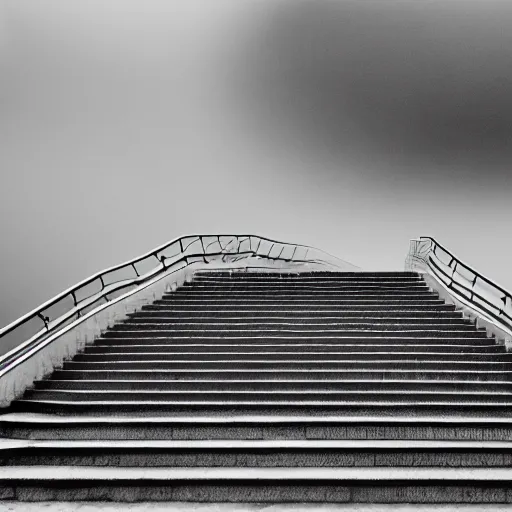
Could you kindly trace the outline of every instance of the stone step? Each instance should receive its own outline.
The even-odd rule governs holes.
[[[305,380],[270,380],[216,380],[216,389],[226,391],[290,391],[359,391],[410,391],[435,392],[439,391],[464,392],[512,393],[512,383],[506,381],[490,382],[468,381],[451,381],[431,380],[427,381],[405,380],[384,381],[370,380]],[[94,390],[122,391],[131,390],[167,391],[184,390],[195,390],[212,391],[212,380],[74,380],[65,380],[48,379],[34,381],[36,390],[48,390],[55,389],[84,391],[89,389]]]
[[[189,414],[201,414],[207,416],[224,416],[228,414],[245,415],[249,414],[284,415],[301,415],[310,414],[314,416],[329,415],[380,415],[391,416],[395,414],[413,416],[422,414],[439,415],[460,415],[480,417],[490,415],[512,418],[512,409],[509,401],[484,401],[470,400],[466,401],[440,400],[434,401],[406,400],[402,398],[394,401],[376,400],[337,400],[333,401],[301,400],[264,401],[260,400],[187,400],[137,400],[101,400],[31,399],[22,398],[12,403],[10,411],[70,415],[103,415],[109,417],[113,415],[137,415],[141,416],[158,415],[165,417]]]
[[[398,279],[295,279],[281,278],[273,279],[217,279],[195,278],[193,280],[183,283],[183,287],[187,288],[204,287],[202,288],[211,287],[255,288],[264,287],[318,287],[319,289],[333,287],[338,287],[342,288],[347,287],[359,287],[363,288],[368,287],[406,287],[429,286],[425,280],[412,278]]]
[[[306,372],[302,370],[282,368],[277,372],[273,369],[264,368],[254,369],[233,369],[223,368],[211,369],[205,368],[195,369],[191,368],[185,369],[115,369],[109,365],[108,369],[92,369],[82,364],[82,368],[55,370],[51,377],[60,380],[199,380],[211,380],[213,387],[217,380],[328,380],[332,379],[349,381],[356,380],[440,380],[471,381],[476,380],[484,382],[505,381],[512,381],[512,370],[489,370],[474,368],[469,370],[438,367],[434,368],[422,368],[376,369],[371,368],[359,369],[310,369]]]
[[[76,360],[64,362],[63,368],[67,370],[187,370],[221,370],[225,369],[238,370],[261,370],[266,369],[278,372],[285,370],[299,370],[303,371],[316,370],[320,371],[331,370],[375,370],[452,370],[497,371],[505,371],[512,370],[512,364],[508,362],[468,360],[452,360],[446,361],[441,358],[429,360],[405,360],[397,358],[392,360],[362,358],[351,360],[347,358],[341,359],[335,359],[327,356],[321,359],[303,361],[290,359],[277,361],[264,359],[249,361],[242,359],[238,360],[234,358],[214,361],[205,358],[164,360],[158,359],[139,361],[115,361],[89,362]]]
[[[198,270],[194,272],[194,277],[212,277],[216,278],[220,276],[234,279],[241,278],[245,278],[249,279],[262,277],[266,278],[271,277],[275,278],[280,277],[302,278],[311,277],[349,278],[351,277],[359,279],[380,277],[387,278],[403,278],[408,277],[421,278],[421,274],[417,272],[405,271],[369,271],[359,272],[327,271],[295,271],[274,270],[270,273],[266,271],[256,271],[252,269],[246,270],[230,269],[228,270]]]
[[[216,310],[197,309],[193,310],[181,309],[174,310],[170,309],[145,310],[128,314],[129,319],[142,320],[161,319],[165,321],[171,319],[182,321],[192,321],[198,318],[207,321],[220,319],[225,320],[232,320],[247,319],[254,320],[277,319],[287,319],[292,318],[313,320],[320,317],[322,320],[356,318],[370,318],[374,319],[385,318],[409,318],[450,319],[463,319],[462,312],[435,310],[366,310],[326,310],[322,311],[285,309],[273,310],[269,309],[265,310],[227,310],[220,308]]]
[[[318,298],[323,296],[327,298],[353,296],[361,298],[379,296],[393,298],[401,297],[428,296],[432,298],[438,298],[438,294],[424,284],[399,287],[391,286],[348,286],[338,287],[328,286],[321,288],[316,286],[258,287],[242,288],[244,287],[218,288],[197,285],[183,286],[174,291],[164,292],[162,299],[170,299],[177,296],[183,298],[203,297],[207,295],[219,298],[258,297],[272,296],[276,295],[283,296],[289,295],[295,298],[303,296],[307,298]]]
[[[296,291],[303,291],[307,293],[310,291],[319,292],[325,291],[329,292],[336,291],[354,291],[362,293],[366,291],[418,291],[430,290],[425,282],[421,281],[403,283],[399,282],[377,283],[362,283],[358,282],[344,283],[332,283],[328,282],[320,283],[300,283],[278,282],[270,283],[186,283],[178,289],[180,293],[186,293],[192,291],[208,293],[214,291],[229,293],[234,292],[251,292]]]
[[[350,467],[411,467],[462,468],[512,468],[512,443],[496,441],[448,441],[352,440],[175,440],[155,441],[151,440],[57,441],[17,441],[3,440],[0,444],[0,466],[12,466],[16,471],[21,466],[69,466],[143,467],[188,468],[194,467],[267,468],[329,467],[333,468]]]
[[[241,415],[233,411],[229,415],[221,416],[190,415],[166,416],[62,415],[27,413],[12,413],[0,415],[0,431],[3,437],[16,439],[77,440],[131,439],[136,440],[289,440],[398,440],[473,441],[512,441],[512,418],[490,416],[480,417],[461,415],[427,416],[423,415],[405,416],[397,415],[359,416],[352,414],[348,416],[313,416],[309,414],[289,416],[283,415]]]
[[[170,315],[165,316],[137,313],[129,317],[122,325],[147,324],[166,325],[181,325],[192,326],[196,325],[221,326],[231,325],[235,326],[248,324],[261,326],[276,325],[324,325],[367,324],[371,323],[375,325],[386,324],[457,325],[475,325],[459,315],[440,315],[434,316],[430,315],[418,316],[398,314],[388,316],[375,313],[363,316],[355,314],[328,316],[301,316],[284,314],[272,316],[263,315],[255,316],[212,316],[205,314],[193,317]]]
[[[196,343],[180,344],[173,342],[165,344],[123,344],[121,339],[118,344],[99,344],[104,340],[98,340],[95,345],[86,347],[83,354],[98,354],[121,353],[127,354],[146,353],[157,353],[178,354],[183,352],[214,353],[264,352],[268,353],[283,352],[287,353],[334,352],[350,353],[355,352],[422,352],[426,351],[461,354],[468,353],[485,353],[492,354],[505,353],[505,347],[501,345],[455,345],[450,343],[440,344],[409,344],[405,343],[392,345],[386,342],[379,344],[375,344],[309,343],[250,343],[222,343],[210,344]]]
[[[217,314],[218,313],[228,314],[275,313],[276,308],[280,308],[278,312],[301,315],[305,311],[313,315],[355,313],[387,313],[392,314],[396,312],[413,313],[431,313],[435,314],[442,313],[455,313],[455,306],[444,304],[437,300],[418,302],[406,302],[402,304],[363,302],[359,304],[341,304],[334,302],[319,305],[313,301],[309,303],[292,303],[287,305],[280,302],[272,302],[268,304],[248,304],[243,302],[229,301],[219,302],[206,300],[198,303],[185,301],[165,304],[154,304],[142,306],[141,313],[162,314],[176,314],[201,315],[207,313]]]
[[[153,362],[206,361],[249,362],[253,361],[262,362],[290,362],[319,363],[323,361],[330,363],[338,361],[368,361],[373,362],[392,361],[397,363],[415,361],[443,361],[443,363],[464,361],[465,362],[476,362],[507,363],[512,365],[512,353],[452,353],[428,351],[422,352],[387,352],[385,348],[381,348],[378,352],[355,351],[351,352],[331,350],[327,351],[288,352],[264,351],[253,352],[240,350],[236,352],[217,352],[183,351],[178,353],[158,352],[139,352],[135,353],[119,352],[97,353],[82,353],[75,356],[73,361],[85,363],[106,362]]]
[[[235,298],[223,297],[211,297],[204,294],[188,298],[175,293],[168,295],[164,298],[156,300],[150,305],[143,306],[145,308],[202,307],[200,308],[215,307],[256,308],[272,310],[276,307],[310,308],[314,309],[321,308],[344,307],[359,308],[364,307],[393,308],[414,306],[429,307],[436,306],[454,309],[454,305],[447,305],[435,295],[425,294],[413,297],[392,297],[360,296],[356,295],[341,297],[287,297],[262,297],[258,298],[244,297]]]
[[[277,298],[300,298],[304,299],[323,298],[355,299],[378,298],[385,300],[388,298],[406,298],[413,299],[425,297],[430,298],[438,298],[437,294],[431,291],[426,287],[408,288],[371,288],[351,287],[328,289],[320,289],[313,287],[310,289],[300,289],[296,288],[280,289],[272,288],[261,290],[232,290],[212,289],[208,288],[203,290],[198,287],[184,288],[179,288],[174,292],[165,293],[160,301],[173,300],[176,296],[182,299],[199,298],[204,298],[206,294],[210,298],[228,298],[233,299],[252,298],[256,299],[268,297]]]
[[[389,283],[394,284],[421,283],[425,283],[424,279],[418,276],[396,277],[365,277],[363,274],[357,277],[327,276],[318,277],[312,276],[278,276],[274,277],[270,276],[233,276],[229,277],[213,276],[206,276],[194,275],[192,282],[193,284],[197,283],[206,284],[210,283],[214,284],[218,283],[225,284],[278,284],[289,283],[293,284],[297,283],[302,284],[323,284],[338,283],[342,284],[346,283],[365,284],[385,284]]]
[[[282,277],[250,279],[216,278],[207,278],[194,276],[192,280],[184,283],[184,286],[316,286],[320,287],[325,286],[402,286],[428,285],[423,278],[413,278],[409,277],[401,278],[328,278],[288,278]]]
[[[0,468],[0,480],[4,488],[3,495],[6,499],[54,501],[98,500],[109,501],[241,502],[274,503],[288,502],[359,503],[506,503],[512,500],[509,490],[512,468],[499,468],[490,472],[485,468],[238,468],[128,468],[58,466],[38,467],[18,467],[6,466]]]
[[[248,335],[260,331],[272,331],[285,332],[297,329],[303,332],[319,330],[325,332],[358,330],[373,331],[401,331],[405,330],[411,331],[421,329],[425,331],[459,331],[478,332],[474,324],[468,321],[449,320],[446,324],[440,318],[433,321],[422,319],[405,319],[401,321],[391,321],[384,319],[379,322],[372,322],[362,318],[359,323],[353,319],[341,320],[329,322],[322,322],[318,319],[314,320],[307,320],[303,323],[291,319],[261,322],[256,321],[252,322],[243,320],[226,322],[222,321],[203,322],[197,321],[185,323],[170,321],[137,322],[130,319],[111,328],[108,332],[136,331],[160,331],[169,330],[177,332],[199,331],[204,332],[206,327],[214,334],[224,332],[236,332],[242,330]],[[486,333],[485,329],[479,332]]]
[[[236,338],[241,339],[263,337],[267,339],[278,337],[310,338],[321,337],[358,337],[362,338],[381,337],[432,338],[474,338],[489,339],[485,329],[475,329],[473,325],[461,326],[441,326],[437,329],[433,326],[392,325],[380,324],[379,326],[359,324],[357,330],[352,327],[346,326],[342,329],[338,327],[327,329],[306,329],[302,326],[276,329],[262,329],[258,328],[244,329],[215,329],[209,330],[201,329],[159,328],[155,325],[152,329],[145,326],[131,326],[124,324],[108,330],[103,333],[103,338],[139,338],[143,337],[164,338],[215,338],[219,339]]]
[[[228,344],[236,346],[250,345],[255,346],[271,344],[300,345],[306,344],[313,348],[318,345],[327,344],[343,345],[348,344],[354,344],[359,346],[368,345],[421,345],[434,346],[438,345],[455,346],[479,346],[498,347],[502,352],[505,345],[497,345],[496,339],[485,337],[479,334],[474,337],[467,336],[461,337],[450,336],[442,337],[405,337],[392,332],[392,336],[341,336],[337,335],[331,336],[254,336],[250,337],[230,336],[200,336],[188,337],[151,335],[151,331],[147,336],[134,336],[126,337],[124,332],[118,338],[111,333],[106,332],[105,337],[95,340],[96,346],[101,346],[121,345],[125,346],[144,345],[152,345],[156,344],[170,346],[193,345],[209,345],[218,346]]]
[[[220,385],[206,392],[202,389],[193,389],[193,382],[188,389],[162,390],[130,389],[120,390],[72,389],[35,389],[27,390],[23,400],[44,401],[109,402],[186,403],[191,402],[245,404],[261,403],[268,406],[274,403],[309,403],[313,405],[327,403],[329,404],[391,402],[414,404],[421,403],[443,403],[508,404],[512,404],[512,393],[492,391],[444,391],[437,389],[423,390],[413,389],[391,390],[387,389],[375,390],[317,389],[273,390],[269,389],[259,390],[238,390],[223,389]]]
[[[258,274],[254,273],[233,273],[230,275],[214,275],[200,274],[196,272],[192,276],[192,281],[225,281],[236,282],[240,281],[245,282],[272,281],[311,281],[315,282],[330,281],[406,281],[417,280],[424,281],[423,275],[417,274],[418,275],[380,276],[373,276],[363,272],[357,274],[347,275],[340,274],[333,272],[329,274],[320,275],[304,273],[289,274],[269,273],[262,273]]]

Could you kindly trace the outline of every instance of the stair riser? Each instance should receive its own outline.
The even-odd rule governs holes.
[[[223,331],[214,333],[198,330],[193,331],[145,330],[116,331],[112,330],[103,333],[104,339],[121,339],[127,343],[131,340],[137,341],[144,338],[153,343],[157,340],[167,340],[171,343],[178,340],[187,339],[196,343],[203,343],[213,339],[217,344],[230,340],[238,339],[244,342],[254,340],[279,340],[283,339],[292,341],[317,339],[322,340],[336,339],[342,342],[348,339],[372,340],[376,338],[385,339],[393,338],[398,339],[402,338],[422,340],[434,340],[438,339],[446,341],[451,339],[458,340],[457,343],[466,338],[478,344],[484,343],[488,339],[493,345],[497,342],[492,338],[488,338],[486,333],[480,331],[462,330],[445,330],[441,331],[429,330],[412,330],[394,331],[381,329],[377,331],[362,330],[329,330],[312,331],[287,330],[273,331],[269,330],[235,331]]]
[[[402,313],[441,316],[447,316],[451,313],[460,318],[461,313],[455,311],[455,306],[433,304],[425,303],[394,305],[379,304],[343,305],[334,302],[330,305],[317,305],[313,302],[306,304],[293,304],[287,307],[281,303],[271,303],[267,305],[257,304],[252,305],[227,303],[217,304],[211,301],[208,306],[204,302],[198,305],[186,303],[180,305],[148,305],[142,306],[141,311],[145,315],[161,316],[166,315],[193,316],[207,316],[259,315],[272,314],[277,315],[281,314],[301,316],[305,313],[314,316],[328,316],[333,313],[339,315],[368,313],[391,316],[398,312]]]
[[[264,298],[210,298],[203,295],[193,298],[183,298],[175,293],[166,299],[158,299],[151,304],[143,306],[143,309],[148,308],[223,308],[273,309],[277,307],[287,307],[311,309],[320,308],[351,308],[364,309],[368,307],[385,308],[410,307],[415,308],[420,307],[433,308],[445,307],[454,311],[454,306],[446,305],[440,300],[430,295],[423,295],[416,297],[395,298],[391,297],[363,297],[357,296],[338,298],[277,298],[268,297]]]
[[[359,346],[370,345],[437,345],[456,346],[460,345],[498,347],[504,351],[504,345],[497,345],[496,339],[484,337],[445,337],[433,337],[409,338],[404,336],[390,337],[377,336],[371,337],[344,337],[338,336],[322,337],[316,336],[306,338],[302,337],[246,337],[240,338],[227,336],[222,338],[210,337],[162,337],[158,336],[144,337],[128,337],[124,336],[118,337],[110,336],[98,339],[96,343],[101,346],[122,345],[126,346],[143,345],[165,345],[171,347],[190,345],[210,345],[214,347],[229,344],[248,344],[255,347],[261,345],[276,344],[293,345],[306,343],[313,348],[318,345],[327,344],[343,345],[348,344],[354,344]],[[89,348],[94,348],[94,345]]]
[[[377,274],[370,272],[355,272],[351,273],[341,272],[298,272],[294,273],[288,272],[274,272],[271,274],[260,272],[256,273],[235,271],[218,274],[209,271],[207,272],[195,272],[193,276],[193,281],[204,280],[225,280],[229,281],[248,280],[311,280],[319,281],[324,280],[383,280],[405,280],[416,279],[422,280],[423,276],[418,273],[412,273],[397,272],[390,274]]]
[[[477,392],[512,392],[512,383],[492,383],[448,382],[436,381],[420,382],[400,381],[396,382],[382,381],[308,381],[289,382],[288,381],[244,381],[240,382],[220,381],[216,387],[225,391],[239,391],[280,392],[323,391],[327,392],[338,391],[371,391],[376,393],[384,391],[390,391],[407,393],[412,391],[433,392],[455,392],[462,393],[466,391]],[[120,382],[103,380],[93,381],[76,381],[43,380],[35,382],[35,389],[40,390],[77,390],[84,391],[88,390],[103,391],[182,391],[191,390],[208,392],[212,390],[212,381],[156,381],[128,381]]]
[[[219,380],[344,380],[348,381],[361,380],[432,380],[477,381],[481,382],[512,381],[512,371],[494,372],[468,370],[455,372],[449,369],[441,372],[436,368],[429,370],[373,370],[353,370],[349,371],[343,370],[334,371],[312,370],[306,372],[293,370],[282,372],[255,370],[213,370],[207,371],[179,370],[159,371],[155,369],[135,372],[128,370],[101,370],[97,371],[77,370],[55,370],[53,378],[63,380],[110,380],[114,381],[123,380],[211,380],[212,384]]]
[[[12,410],[39,413],[43,412],[51,414],[74,415],[102,415],[108,417],[112,415],[146,415],[171,417],[192,414],[216,415],[220,416],[260,414],[269,415],[302,415],[309,414],[314,416],[329,415],[364,415],[375,416],[388,415],[392,417],[396,415],[416,415],[420,414],[443,415],[463,414],[468,416],[497,415],[501,417],[512,417],[512,408],[508,404],[502,405],[490,403],[486,405],[475,405],[474,403],[456,404],[449,402],[445,404],[413,403],[394,403],[388,406],[383,402],[376,404],[360,402],[341,405],[325,403],[318,405],[290,403],[274,403],[268,404],[262,403],[246,404],[228,403],[224,404],[206,403],[172,403],[115,403],[97,404],[85,402],[73,402],[67,403],[28,401],[20,400],[13,403]]]
[[[192,318],[173,316],[153,316],[133,315],[124,323],[118,325],[119,329],[126,325],[132,325],[148,327],[155,325],[188,327],[205,326],[211,329],[218,325],[221,329],[229,325],[237,326],[241,323],[246,325],[249,330],[252,326],[273,328],[282,325],[318,326],[319,325],[328,327],[358,324],[407,324],[437,326],[441,325],[468,326],[468,321],[460,317],[453,316],[447,317],[442,316],[434,317],[429,316],[423,317],[410,316],[404,315],[387,316],[369,315],[362,316],[352,315],[344,315],[320,317],[303,317],[289,316],[285,314],[274,318],[262,315],[258,317],[250,316],[241,317],[237,316],[219,317],[203,315]]]
[[[144,353],[179,354],[184,352],[211,353],[228,352],[232,353],[249,352],[263,352],[268,353],[272,352],[301,353],[306,354],[310,352],[338,352],[342,353],[363,352],[392,352],[396,353],[407,352],[423,352],[430,351],[438,353],[442,352],[455,354],[468,353],[496,354],[505,352],[504,347],[497,345],[493,346],[487,345],[478,346],[464,345],[459,346],[450,344],[438,345],[414,345],[410,344],[392,345],[384,343],[376,345],[355,344],[351,345],[333,344],[283,344],[279,345],[259,344],[240,344],[236,345],[218,344],[213,345],[189,344],[183,345],[179,344],[137,345],[122,344],[102,346],[85,347],[85,355],[114,353],[133,354]]]
[[[299,284],[310,283],[319,286],[325,283],[354,283],[362,285],[369,283],[399,285],[405,283],[417,283],[426,284],[425,280],[421,277],[405,276],[395,277],[397,276],[381,276],[377,277],[360,274],[359,276],[320,276],[316,277],[312,276],[281,276],[271,275],[247,278],[239,277],[217,277],[194,276],[191,281],[187,281],[187,286],[196,285],[214,286],[218,284],[223,285],[279,285],[289,283],[294,285]]]
[[[309,290],[320,291],[354,291],[363,292],[367,290],[375,291],[391,290],[389,291],[414,290],[430,290],[426,283],[417,281],[418,282],[400,283],[359,283],[355,282],[349,283],[282,283],[278,282],[269,284],[261,283],[211,283],[206,284],[202,283],[186,283],[179,289],[180,293],[185,293],[188,291],[198,291],[208,293],[211,291],[216,292],[220,291],[231,292],[254,292],[272,291],[276,290],[280,291],[284,290],[299,291],[305,290],[307,293]],[[168,294],[174,292],[165,292]]]
[[[100,466],[137,467],[289,467],[412,467],[462,467],[499,468],[512,467],[512,453],[486,449],[469,451],[462,449],[450,451],[404,449],[400,450],[368,449],[364,450],[350,449],[326,449],[318,450],[282,449],[244,450],[231,449],[171,450],[145,448],[140,450],[112,450],[107,448],[82,450],[78,449],[62,449],[54,450],[33,448],[29,450],[4,450],[0,457],[0,465]]]
[[[422,278],[422,274],[418,272],[404,271],[387,271],[349,272],[325,270],[297,271],[276,270],[262,269],[249,268],[247,269],[236,269],[222,270],[218,269],[200,270],[194,272],[194,278],[203,277],[209,278],[226,277],[232,279],[246,278],[251,279],[270,278],[268,277],[277,278],[277,276],[284,277],[298,278],[305,277],[321,277],[344,278],[371,278],[375,277],[384,278],[396,278],[400,279],[412,277],[418,278]]]
[[[213,336],[232,335],[250,337],[257,333],[262,333],[266,335],[276,335],[288,333],[299,336],[307,336],[311,333],[317,332],[331,335],[338,333],[343,336],[355,336],[359,333],[366,335],[376,332],[403,333],[407,336],[417,336],[423,333],[427,336],[450,336],[450,330],[455,338],[466,334],[472,337],[487,337],[487,333],[481,330],[476,331],[472,324],[421,324],[417,323],[391,324],[382,323],[378,324],[365,323],[327,324],[295,324],[291,322],[286,325],[280,324],[249,324],[243,325],[225,324],[181,324],[139,324],[131,323],[119,324],[107,331],[102,335],[113,334],[118,336],[132,333],[136,336],[142,336],[146,333],[156,333],[160,336],[166,335],[181,336],[197,336],[208,335]],[[399,334],[387,334],[395,337]]]
[[[225,369],[236,370],[272,370],[276,371],[287,370],[339,370],[358,370],[362,372],[366,370],[438,370],[451,371],[455,370],[478,371],[512,371],[511,363],[468,362],[420,361],[398,361],[394,362],[370,361],[333,361],[327,362],[321,361],[261,362],[229,361],[221,362],[206,361],[172,361],[132,362],[65,362],[63,368],[71,370],[152,370],[164,369],[169,370],[208,370],[221,370]]]
[[[81,501],[154,502],[257,503],[391,503],[418,504],[460,503],[477,504],[499,504],[512,502],[512,492],[508,489],[509,482],[484,483],[474,482],[462,483],[446,481],[434,482],[428,480],[411,483],[399,481],[390,483],[363,482],[334,484],[327,482],[309,483],[295,482],[280,484],[274,482],[246,481],[242,483],[227,481],[208,484],[192,481],[175,483],[171,485],[153,480],[147,481],[139,480],[136,485],[131,482],[116,484],[109,480],[89,482],[70,480],[50,485],[35,481],[25,480],[4,485],[2,495],[3,499],[15,499],[21,501]]]
[[[29,390],[25,393],[24,400],[46,400],[84,402],[104,401],[135,402],[192,402],[196,401],[211,402],[228,402],[235,404],[246,402],[260,402],[268,405],[277,402],[301,402],[305,401],[324,402],[365,402],[383,401],[425,403],[430,402],[444,402],[448,404],[460,402],[503,403],[512,404],[512,395],[501,395],[490,393],[471,394],[464,392],[452,393],[432,390],[427,392],[412,391],[408,393],[404,391],[335,391],[327,392],[323,391],[309,392],[305,390],[280,392],[258,391],[251,392],[241,391],[236,392],[220,389],[216,393],[199,390],[194,392],[188,391],[161,391],[157,392],[136,390],[120,392],[112,391],[88,391],[84,392],[72,391],[61,392],[53,390]]]
[[[261,285],[272,285],[276,283],[281,285],[286,283],[297,284],[316,284],[321,285],[326,284],[345,284],[349,283],[362,284],[425,284],[424,278],[416,277],[389,278],[383,277],[378,278],[374,277],[330,277],[326,276],[322,277],[260,277],[256,278],[226,277],[209,277],[195,276],[191,284],[214,285],[222,284],[233,285]]]
[[[332,287],[320,289],[316,287],[300,288],[295,287],[279,288],[272,287],[268,288],[238,289],[213,289],[209,287],[202,289],[200,287],[180,288],[173,292],[164,293],[161,300],[187,299],[196,298],[204,299],[205,297],[217,299],[222,298],[226,299],[243,298],[270,298],[289,296],[294,299],[302,297],[309,299],[344,297],[362,299],[369,297],[377,297],[394,299],[420,297],[434,299],[439,299],[438,294],[425,286],[397,288],[371,287],[347,286],[342,288]]]
[[[363,289],[359,287],[346,287],[342,289],[324,289],[320,290],[315,288],[307,289],[300,289],[294,288],[286,289],[248,290],[244,291],[240,290],[214,290],[210,289],[206,290],[202,290],[195,288],[186,289],[180,288],[175,292],[164,294],[160,302],[172,301],[177,298],[182,299],[194,299],[198,298],[204,300],[205,296],[211,299],[251,299],[272,298],[274,301],[278,297],[302,298],[307,300],[312,299],[324,298],[355,299],[363,300],[369,297],[382,300],[391,299],[408,299],[423,298],[438,299],[437,295],[426,287],[410,288],[382,289],[371,288]]]
[[[468,353],[462,354],[444,353],[438,354],[432,351],[427,353],[417,352],[413,353],[401,352],[387,353],[384,346],[380,352],[371,352],[355,353],[345,352],[337,353],[335,348],[328,352],[315,353],[311,352],[297,353],[290,352],[286,353],[258,353],[238,352],[217,353],[194,351],[178,353],[137,353],[133,354],[127,353],[83,354],[76,355],[73,361],[84,363],[88,362],[97,363],[123,361],[137,362],[154,361],[203,361],[228,361],[239,362],[264,361],[286,362],[290,361],[305,362],[313,362],[327,360],[331,361],[389,361],[430,361],[457,362],[462,359],[467,362],[488,362],[492,363],[503,362],[512,363],[512,353],[502,354],[486,354]]]
[[[277,278],[253,280],[227,279],[213,279],[195,278],[192,282],[188,282],[184,285],[189,287],[194,286],[209,287],[224,286],[241,286],[245,287],[258,286],[316,286],[320,287],[325,286],[414,286],[419,285],[426,286],[426,282],[422,279],[417,278],[395,279],[397,278],[385,279],[370,279],[366,278],[360,279],[330,279],[326,278],[320,279],[297,279]]]
[[[192,279],[192,283],[215,283],[219,282],[224,283],[257,283],[290,282],[294,283],[299,282],[312,282],[316,283],[329,282],[389,282],[393,283],[400,282],[425,282],[422,276],[418,275],[414,276],[372,276],[365,273],[360,273],[357,275],[337,275],[333,272],[330,276],[326,274],[321,276],[304,274],[303,272],[293,275],[283,275],[275,274],[261,275],[251,275],[249,274],[241,275],[207,276],[195,274]]]
[[[505,424],[492,426],[485,423],[477,426],[459,425],[442,426],[433,424],[425,425],[406,424],[402,425],[370,424],[348,424],[338,423],[311,425],[304,423],[298,425],[282,424],[264,426],[260,424],[246,425],[209,425],[201,424],[201,418],[197,418],[196,424],[190,425],[180,425],[176,423],[160,426],[158,424],[149,426],[126,423],[121,426],[114,424],[106,424],[99,421],[94,424],[80,424],[76,426],[72,423],[60,427],[26,424],[0,425],[0,435],[7,438],[50,440],[58,439],[65,440],[285,440],[414,440],[423,441],[434,440],[457,441],[512,441],[512,426]]]
[[[221,309],[217,311],[207,311],[203,309],[189,311],[185,310],[171,311],[142,311],[128,315],[131,319],[149,321],[156,318],[166,321],[173,320],[185,321],[190,318],[208,321],[220,319],[231,319],[236,320],[242,317],[257,320],[289,318],[307,319],[318,318],[322,319],[373,318],[418,318],[439,319],[454,319],[458,320],[463,318],[462,313],[449,311],[426,311],[420,310],[402,311],[397,309],[390,311],[377,311],[373,310],[365,311],[321,311],[307,310],[299,311],[280,308],[276,310],[270,308],[266,311],[252,311],[248,310],[236,311],[228,311]]]

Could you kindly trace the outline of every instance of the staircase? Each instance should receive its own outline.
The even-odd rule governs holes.
[[[408,272],[378,273],[306,272],[292,274],[251,271],[204,271],[196,273],[192,282],[130,316],[46,379],[38,382],[0,418],[1,449],[0,498],[26,500],[104,500],[135,501],[158,500],[220,502],[503,503],[512,502],[512,399],[511,358],[503,346],[433,294],[419,274]]]

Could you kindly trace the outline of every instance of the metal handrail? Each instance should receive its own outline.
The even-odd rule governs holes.
[[[358,271],[358,268],[330,254],[306,245],[284,243],[264,237],[253,235],[223,235],[188,235],[174,239],[140,256],[97,273],[62,292],[8,325],[0,329],[0,342],[8,335],[20,330],[33,320],[37,320],[40,328],[30,338],[0,358],[0,369],[17,357],[25,353],[36,344],[68,323],[79,319],[85,314],[110,302],[120,295],[114,295],[129,288],[137,287],[176,266],[173,272],[199,261],[206,263],[220,258],[224,261],[229,257],[231,261],[252,257],[264,258],[269,260],[293,263],[313,263]],[[157,264],[143,274],[141,266],[155,259]],[[110,279],[120,272],[127,272],[131,274],[117,280]],[[91,292],[86,289],[95,284],[99,289]],[[56,313],[51,310],[57,305],[64,309]]]
[[[475,309],[483,313],[496,324],[500,327],[512,332],[512,294],[461,260],[433,238],[428,236],[422,236],[416,240],[411,240],[411,245],[406,264],[408,269],[413,269],[426,265],[430,273],[444,284],[448,289]]]

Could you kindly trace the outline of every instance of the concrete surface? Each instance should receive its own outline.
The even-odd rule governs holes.
[[[262,504],[222,504],[214,503],[210,504],[178,503],[142,503],[132,504],[97,502],[43,502],[33,503],[6,501],[0,503],[0,512],[77,512],[140,512],[144,511],[159,512],[258,512],[331,512],[335,511],[344,512],[443,512],[459,511],[463,512],[490,511],[512,511],[512,505],[393,505],[371,505],[295,504],[276,505]]]

